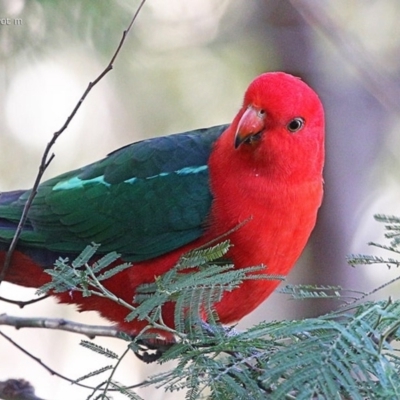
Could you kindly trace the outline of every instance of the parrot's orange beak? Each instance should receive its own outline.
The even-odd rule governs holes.
[[[234,145],[236,150],[243,142],[248,142],[252,143],[252,139],[253,140],[260,138],[257,136],[265,127],[265,111],[257,109],[250,105],[243,114],[239,121],[235,137]]]

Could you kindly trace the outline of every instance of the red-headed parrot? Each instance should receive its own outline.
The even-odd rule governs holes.
[[[59,256],[73,259],[91,242],[100,244],[99,255],[114,251],[121,253],[121,259],[133,263],[130,267],[106,281],[105,286],[119,297],[131,303],[138,285],[151,282],[174,266],[182,254],[229,233],[228,238],[232,245],[227,255],[237,269],[263,264],[266,269],[259,272],[286,276],[299,257],[314,226],[323,191],[324,135],[324,114],[322,105],[316,93],[300,79],[284,73],[263,73],[252,82],[245,93],[243,105],[230,124],[145,140],[124,147],[111,153],[102,160],[43,182],[39,187],[5,279],[19,285],[37,287],[51,279],[43,270],[51,267]],[[224,294],[222,300],[215,305],[220,321],[225,324],[236,322],[252,311],[269,296],[278,284],[278,280],[245,280],[240,287]],[[109,300],[94,296],[82,297],[78,292],[58,295],[60,301],[77,304],[80,310],[95,310],[127,332],[136,334],[146,325],[145,321],[126,322],[127,309]],[[30,190],[0,193],[0,266],[4,259]],[[170,327],[174,326],[173,303],[168,303],[163,310],[163,319]],[[232,229],[246,221],[239,229]]]

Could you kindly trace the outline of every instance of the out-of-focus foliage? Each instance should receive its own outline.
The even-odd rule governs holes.
[[[68,157],[63,156],[50,175],[99,158],[115,147],[138,139],[227,122],[239,107],[244,88],[256,75],[264,70],[264,61],[273,50],[268,44],[261,46],[256,37],[247,34],[238,41],[235,22],[244,27],[249,23],[254,9],[238,0],[228,0],[218,3],[208,0],[191,2],[190,7],[183,1],[174,0],[167,2],[149,1],[143,9],[117,61],[113,72],[91,95],[66,134],[59,141],[62,154],[74,153]],[[69,2],[6,0],[0,4],[0,17],[5,14],[12,22],[0,28],[0,72],[5,111],[0,118],[0,140],[6,154],[21,154],[18,158],[6,156],[0,160],[0,172],[11,165],[15,177],[0,173],[1,187],[30,185],[41,152],[54,130],[60,127],[87,84],[101,71],[113,53],[139,2],[73,1]]]
[[[5,0],[1,2],[0,9],[1,16],[10,19],[9,28],[13,25],[15,29],[1,29],[1,42],[0,51],[1,58],[10,60],[15,57],[25,55],[34,59],[46,56],[52,52],[75,43],[83,44],[103,55],[107,55],[115,49],[115,45],[121,34],[121,26],[127,26],[133,12],[135,4],[129,6],[127,2],[117,2],[114,6],[110,3],[105,1],[87,1],[83,2],[76,0],[65,2],[46,0],[29,1],[21,0]]]

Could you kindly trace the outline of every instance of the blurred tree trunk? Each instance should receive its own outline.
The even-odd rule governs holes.
[[[345,257],[350,253],[350,245],[360,221],[357,217],[357,212],[365,197],[371,189],[367,185],[369,166],[374,162],[384,139],[384,133],[387,129],[387,116],[383,107],[365,88],[355,74],[351,74],[348,60],[343,59],[339,51],[326,51],[326,47],[321,45],[317,32],[305,22],[302,17],[289,1],[269,0],[261,4],[256,16],[258,30],[262,26],[267,41],[274,39],[282,70],[293,74],[302,78],[319,93],[324,105],[326,114],[326,144],[327,154],[325,170],[325,195],[323,205],[320,211],[317,225],[310,244],[311,253],[308,258],[304,257],[290,279],[290,282],[309,284],[338,285],[348,288],[366,290],[367,282],[362,270],[351,268],[346,262]],[[328,311],[332,305],[329,301],[288,302],[289,316],[316,315]],[[329,61],[333,67],[327,68]]]

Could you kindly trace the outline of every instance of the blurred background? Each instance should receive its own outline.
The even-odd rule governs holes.
[[[255,76],[265,71],[282,70],[301,77],[318,92],[325,106],[327,123],[327,158],[325,172],[325,198],[317,226],[307,249],[286,283],[333,285],[367,291],[398,275],[398,271],[387,271],[384,266],[349,268],[345,257],[351,253],[376,253],[366,242],[382,240],[382,227],[373,220],[373,213],[400,214],[400,137],[399,133],[400,97],[400,3],[396,0],[327,0],[320,2],[309,0],[147,0],[111,72],[93,90],[54,148],[55,158],[45,174],[49,177],[100,159],[113,149],[140,139],[229,122],[240,107],[244,90]],[[133,0],[99,1],[0,0],[0,191],[32,187],[44,148],[54,132],[61,127],[87,86],[107,65],[139,3]],[[0,327],[3,331],[59,373],[73,379],[107,364],[107,360],[79,346],[80,336],[42,330],[16,330]],[[38,396],[48,400],[84,399],[91,393],[51,375],[38,364],[4,340],[0,338],[0,382],[9,378],[24,378],[34,384]],[[239,324],[241,329],[263,320],[315,316],[330,310],[330,301],[292,301],[285,295],[277,293]],[[95,313],[77,314],[72,307],[56,305],[51,299],[22,309],[1,302],[0,311],[19,316],[63,317],[86,323],[105,324]],[[115,379],[127,385],[137,384],[158,368],[142,364],[132,355],[125,360]],[[28,300],[35,292],[2,283],[0,296]],[[137,392],[146,399],[178,399],[177,395],[149,388]],[[96,338],[97,343],[120,353],[124,350],[123,343]],[[392,285],[377,297],[397,296],[398,286]]]

